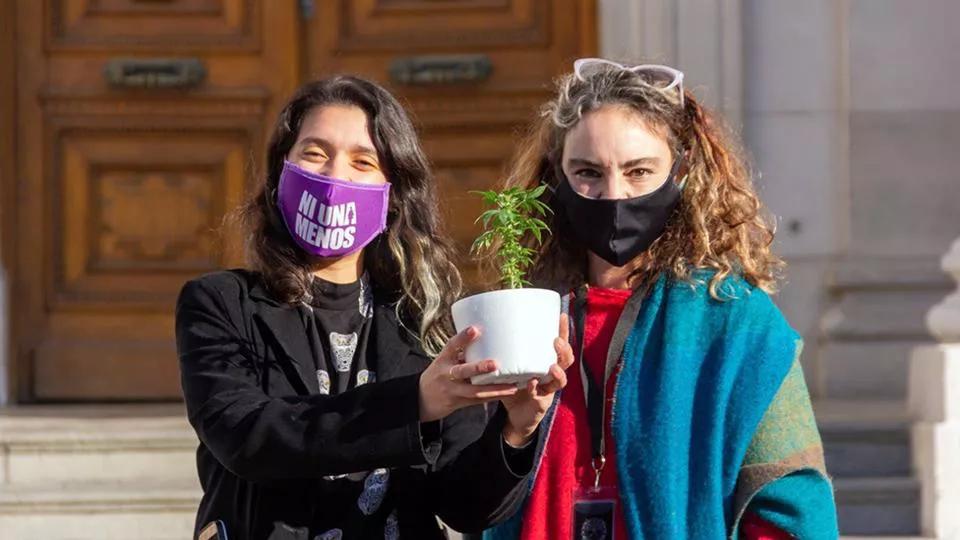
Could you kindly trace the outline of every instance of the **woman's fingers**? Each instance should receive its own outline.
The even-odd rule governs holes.
[[[437,358],[437,360],[443,360],[449,363],[457,363],[461,351],[465,350],[467,346],[479,338],[480,332],[478,328],[474,326],[470,326],[454,336],[448,341],[440,355]]]
[[[539,388],[540,395],[548,395],[554,393],[567,385],[567,379],[565,371],[555,364],[549,369],[550,380]]]
[[[560,317],[559,336],[564,342],[569,342],[569,335],[570,331],[569,318],[568,314],[562,313]]]
[[[478,402],[490,401],[516,395],[521,390],[515,385],[484,385],[482,386],[465,386],[463,392],[463,397]]]
[[[571,366],[574,360],[573,350],[569,343],[561,338],[557,338],[554,343],[555,350],[557,354],[558,362],[559,367],[563,370],[565,370]]]
[[[466,363],[459,364],[451,367],[449,373],[450,379],[459,382],[473,377],[479,375],[490,373],[497,371],[498,367],[497,363],[493,360],[488,359],[476,362]]]

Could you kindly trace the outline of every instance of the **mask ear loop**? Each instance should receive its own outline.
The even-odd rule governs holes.
[[[554,167],[554,179],[559,186],[559,182],[563,182],[567,181],[567,180],[561,166],[557,163]],[[545,186],[547,190],[552,194],[550,195],[556,196],[557,192],[557,186],[552,184],[548,181],[541,180],[541,184]]]
[[[685,155],[681,147],[676,153],[676,156],[670,172],[668,178],[675,178],[679,171]],[[678,184],[678,188],[682,191],[687,181],[688,174],[685,174]]]
[[[282,210],[278,196],[278,192],[277,188],[272,188],[268,195],[268,205],[272,206],[278,215],[282,216]]]
[[[269,219],[272,221],[278,219],[282,224],[283,220],[283,213],[278,196],[278,192],[277,188],[274,188],[264,195],[269,199],[267,200],[268,208],[272,208]]]

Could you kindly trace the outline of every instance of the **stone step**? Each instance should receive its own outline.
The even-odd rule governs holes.
[[[149,481],[126,481],[44,482],[31,485],[6,485],[0,492],[0,531],[4,540],[23,540],[39,538],[62,540],[105,540],[122,539],[179,540],[191,537],[197,508],[201,493],[196,481]]]
[[[824,396],[833,399],[843,399],[849,396],[857,396],[863,399],[886,400],[906,400],[910,356],[915,347],[929,342],[919,339],[915,340],[849,341],[836,339],[823,344],[818,355],[821,368],[817,375],[824,381],[823,390]]]
[[[844,399],[849,396],[877,399],[906,399],[910,356],[915,346],[932,342],[932,338],[926,324],[927,313],[955,287],[936,259],[921,257],[857,257],[838,259],[828,288],[833,301],[821,319],[820,336],[821,341],[818,351],[818,379],[823,383],[820,389],[824,397]]]
[[[49,482],[118,481],[135,479],[192,480],[196,478],[195,459],[197,439],[186,420],[182,405],[129,405],[89,406],[72,405],[68,406],[28,406],[0,408],[0,486],[21,485]]]
[[[905,404],[898,401],[820,401],[814,405],[823,442],[827,467],[830,476],[844,478],[871,477],[904,477],[912,475],[910,423],[907,417]]]
[[[44,538],[106,539],[115,538],[189,538],[199,498],[194,456],[197,442],[180,405],[70,406],[0,407],[0,528],[4,539],[35,538],[42,532]],[[828,467],[835,480],[842,533],[860,535],[910,535],[918,532],[918,486],[914,479],[896,474],[909,464],[909,439],[904,437],[905,419],[901,404],[881,402],[817,402],[815,406],[827,450]]]
[[[845,535],[886,535],[917,535],[920,530],[919,523],[920,507],[919,509],[920,489],[918,481],[911,477],[891,477],[887,478],[834,478],[834,484],[838,509],[838,518],[841,533]]]

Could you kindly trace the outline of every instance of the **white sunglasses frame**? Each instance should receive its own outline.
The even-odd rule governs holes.
[[[574,61],[573,66],[573,71],[576,78],[581,81],[586,81],[581,74],[581,70],[585,65],[594,64],[602,64],[612,66],[627,71],[638,73],[644,71],[657,71],[671,75],[674,79],[665,87],[659,87],[647,84],[647,85],[662,91],[668,91],[675,87],[679,86],[680,107],[684,107],[684,96],[683,85],[684,73],[681,71],[669,66],[657,64],[646,64],[634,66],[625,66],[613,61],[601,58],[581,58]]]

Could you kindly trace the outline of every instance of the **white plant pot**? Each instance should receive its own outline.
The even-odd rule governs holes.
[[[558,292],[542,289],[507,289],[478,294],[465,298],[453,304],[452,309],[453,320],[458,332],[472,325],[477,327],[481,332],[480,338],[465,349],[465,361],[470,362],[492,359],[498,361],[499,371],[471,378],[472,384],[524,384],[533,377],[544,380],[550,368],[557,361],[554,341],[559,335],[559,324],[561,301]]]

